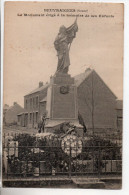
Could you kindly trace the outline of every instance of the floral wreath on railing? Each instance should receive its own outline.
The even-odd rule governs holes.
[[[74,124],[68,123],[67,126],[68,124],[68,129],[64,135],[60,137],[62,138],[61,144],[61,147],[65,154],[66,153],[68,155],[69,155],[74,158],[75,157],[77,157],[82,151],[82,142],[81,137],[78,137],[76,131],[76,126],[72,125]]]

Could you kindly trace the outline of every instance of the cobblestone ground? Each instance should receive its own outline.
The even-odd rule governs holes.
[[[31,188],[29,187],[36,188],[67,188],[65,189],[70,188],[76,188],[91,189],[105,189],[114,190],[112,189],[120,190],[122,188],[121,183],[120,181],[116,182],[105,182],[105,185],[104,186],[94,185],[89,185],[79,186],[71,182],[65,183],[64,181],[64,184],[59,184],[59,181],[55,183],[49,184],[51,183],[44,183],[44,184],[41,182],[28,182],[30,183],[25,182],[21,183],[22,182],[17,183],[15,182],[11,183],[7,181],[7,182],[2,185],[5,187],[26,187]]]
[[[119,182],[117,183],[106,182],[105,185],[105,187],[103,188],[102,187],[98,188],[100,187],[94,189],[96,189],[110,189],[108,190],[113,189],[116,190],[114,189],[118,190],[121,189],[121,184]],[[80,188],[75,184],[69,184],[65,185],[61,185],[57,186],[56,184],[54,187],[54,185],[50,187],[54,188],[58,188],[56,187],[63,188]],[[88,187],[89,189],[93,189],[95,188],[93,186],[92,187]]]
[[[114,183],[109,182],[105,183],[105,188],[108,189],[121,189],[122,187],[121,183],[117,182],[119,183]]]

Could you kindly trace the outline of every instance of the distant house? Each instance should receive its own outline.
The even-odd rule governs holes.
[[[78,100],[78,104],[79,112],[83,118],[85,124],[89,130],[94,128],[95,130],[100,132],[101,130],[106,129],[117,129],[117,118],[116,101],[117,97],[115,95],[110,89],[104,82],[96,72],[95,70],[87,69],[86,70],[86,71],[80,74],[75,76],[75,83],[77,87]],[[47,94],[47,90],[49,86],[48,82],[44,86],[42,82],[39,82],[39,87],[34,90],[31,92],[24,96],[24,107],[25,111],[19,115],[19,118],[25,122],[21,123],[25,126],[32,127],[36,127],[38,122],[46,111]]]
[[[5,117],[5,124],[8,125],[13,124],[17,124],[18,120],[17,114],[22,111],[24,110],[20,105],[15,102],[14,103],[12,107],[11,105],[7,111],[6,110]]]
[[[3,122],[5,125],[5,115],[8,109],[9,109],[9,105],[5,104],[3,107]]]
[[[7,104],[5,104],[3,108],[3,112],[5,113],[9,108],[9,105]]]

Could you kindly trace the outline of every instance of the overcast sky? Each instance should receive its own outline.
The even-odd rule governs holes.
[[[123,80],[123,9],[122,4],[114,4],[80,3],[52,3],[46,4],[42,2],[37,3],[33,2],[26,3],[20,2],[6,2],[5,6],[5,10],[4,57],[4,103],[12,105],[15,100],[16,102],[23,106],[24,101],[23,96],[32,90],[38,87],[38,81],[48,82],[51,75],[55,73],[57,65],[57,58],[55,49],[53,43],[61,25],[70,26],[74,21],[76,17],[68,17],[32,16],[23,16],[24,13],[31,14],[44,14],[44,9],[66,9],[87,10],[84,15],[88,14],[89,15],[93,14],[96,15],[102,14],[107,15],[114,15],[114,17],[103,18],[97,17],[78,17],[78,26],[79,30],[76,35],[76,37],[73,41],[70,51],[70,59],[71,63],[69,72],[72,76],[84,72],[86,68],[90,66],[95,69],[100,76],[118,98],[122,100]],[[18,13],[23,15],[21,16],[17,16]]]

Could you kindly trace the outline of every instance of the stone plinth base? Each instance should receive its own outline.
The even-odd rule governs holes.
[[[68,122],[73,123],[80,135],[84,134],[83,133],[83,130],[81,125],[79,124],[78,117],[78,112],[77,93],[77,88],[74,81],[74,77],[73,79],[69,74],[57,73],[52,77],[50,79],[50,85],[47,92],[47,103],[46,107],[47,113],[47,117],[49,118],[48,122],[45,127],[45,132],[51,132],[53,133],[55,129],[57,130],[59,129],[61,124],[65,122]]]
[[[81,136],[83,136],[83,128],[79,123],[77,120],[69,120],[71,121],[65,120],[49,120],[46,125],[45,128],[45,132],[47,133],[49,133],[47,132],[52,133],[56,130],[60,129],[61,125],[66,122],[70,122],[71,123],[75,126],[76,126],[76,130],[78,135]]]

